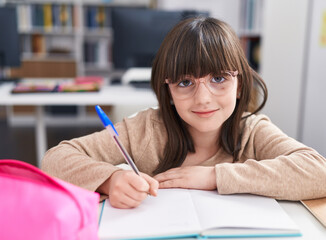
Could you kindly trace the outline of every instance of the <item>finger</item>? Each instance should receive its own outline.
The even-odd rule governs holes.
[[[115,206],[112,205],[113,207],[123,209],[127,209],[131,208],[131,207],[121,202],[120,202]]]
[[[119,197],[118,199],[115,195],[117,194],[113,194],[109,196],[109,201],[112,207],[117,208],[124,208],[124,209],[133,207],[135,206],[137,201],[130,199],[130,197],[122,193],[119,193]]]
[[[140,176],[134,173],[132,174],[136,175],[129,179],[129,184],[136,190],[141,192],[145,192],[148,193],[150,187],[148,182],[143,178]]]
[[[159,187],[159,182],[155,179],[146,174],[142,174],[142,176],[148,183],[150,187],[149,190],[150,195],[155,196],[157,196],[157,191]]]
[[[171,169],[167,171],[159,174],[153,177],[159,182],[161,182],[171,179],[175,179],[180,177],[180,170],[178,169]]]
[[[125,195],[132,199],[136,201],[143,201],[147,196],[147,192],[141,191],[139,191],[132,186],[130,185],[129,185],[125,188],[124,193]]]
[[[111,199],[110,197],[109,199],[110,205],[115,208],[126,209],[131,208],[131,207],[120,201],[116,201]]]
[[[186,187],[186,183],[182,180],[184,179],[171,179],[169,180],[163,181],[159,183],[159,187],[160,189],[171,188],[184,188]]]
[[[140,205],[142,201],[139,201],[132,198],[127,195],[124,195],[123,197],[122,195],[118,203],[119,204],[119,208],[132,208],[136,207]]]

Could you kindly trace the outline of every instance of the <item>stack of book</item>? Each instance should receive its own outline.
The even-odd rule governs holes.
[[[103,78],[95,76],[89,76],[85,77],[78,77],[73,79],[69,78],[70,79],[24,79],[17,83],[13,89],[11,93],[38,93],[61,92],[95,92],[100,90],[103,83]]]

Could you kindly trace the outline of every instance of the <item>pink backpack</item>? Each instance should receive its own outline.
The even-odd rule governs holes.
[[[24,162],[15,160],[0,160],[0,240],[32,239],[35,240],[39,239],[54,240],[93,240],[98,239],[98,218],[99,194],[91,192],[60,180],[49,176],[37,168]]]

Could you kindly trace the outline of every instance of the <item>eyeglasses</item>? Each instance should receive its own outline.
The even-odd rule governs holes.
[[[238,71],[227,71],[218,76],[210,78],[202,79],[196,79],[186,78],[179,81],[175,83],[171,83],[166,78],[165,82],[169,85],[171,93],[174,97],[181,100],[185,99],[190,98],[195,95],[196,92],[200,83],[204,83],[206,87],[212,94],[216,96],[220,96],[224,95],[230,91],[233,87],[235,83],[235,78],[238,74]]]

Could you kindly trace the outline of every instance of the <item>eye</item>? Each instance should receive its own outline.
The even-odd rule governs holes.
[[[179,87],[188,87],[194,84],[193,83],[191,80],[185,79],[186,80],[182,80],[176,85]]]
[[[222,83],[226,80],[224,76],[216,76],[218,77],[213,77],[211,80],[212,83]]]

